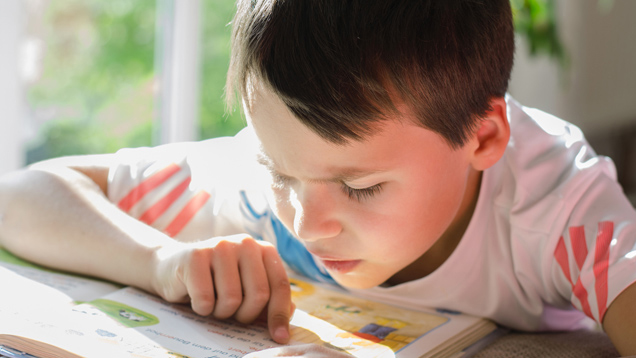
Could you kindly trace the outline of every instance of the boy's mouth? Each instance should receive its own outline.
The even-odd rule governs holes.
[[[322,263],[327,270],[332,272],[341,274],[345,274],[351,271],[356,268],[356,266],[363,261],[359,259],[349,259],[341,258],[329,255],[324,252],[320,252],[308,248],[309,252]]]
[[[353,270],[362,260],[343,260],[323,259],[321,258],[320,260],[328,271],[336,272],[341,274],[345,274]]]

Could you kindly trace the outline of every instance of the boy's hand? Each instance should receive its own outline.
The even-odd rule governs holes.
[[[151,285],[157,294],[171,302],[190,302],[194,311],[202,316],[210,315],[219,319],[233,318],[242,323],[251,323],[267,308],[268,328],[272,337],[277,343],[286,343],[289,339],[289,321],[293,311],[290,286],[282,261],[273,245],[242,235],[233,236],[216,238],[194,243],[186,243],[176,242],[172,245],[158,249],[155,254],[155,267]]]

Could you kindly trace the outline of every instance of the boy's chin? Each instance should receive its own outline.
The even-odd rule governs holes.
[[[351,289],[367,289],[375,287],[381,285],[386,279],[383,280],[382,278],[378,276],[366,275],[358,273],[350,273],[346,274],[330,273],[333,279],[340,285],[346,288]]]

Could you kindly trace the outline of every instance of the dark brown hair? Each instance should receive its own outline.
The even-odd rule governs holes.
[[[505,96],[514,57],[514,34],[509,0],[238,0],[233,25],[232,53],[227,85],[227,95],[231,105],[235,90],[244,99],[249,100],[250,81],[260,81],[274,91],[298,119],[325,139],[335,143],[345,143],[349,139],[359,140],[373,132],[373,124],[402,113],[397,108],[405,104],[417,124],[441,134],[452,147],[460,147],[489,108],[490,98]]]

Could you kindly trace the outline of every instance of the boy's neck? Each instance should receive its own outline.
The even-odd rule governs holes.
[[[461,240],[469,224],[472,217],[478,200],[482,174],[480,171],[475,171],[471,169],[464,199],[461,204],[456,217],[448,228],[436,242],[433,246],[415,261],[388,279],[384,284],[386,286],[392,286],[421,278],[426,276],[433,272],[444,263],[453,252]]]

